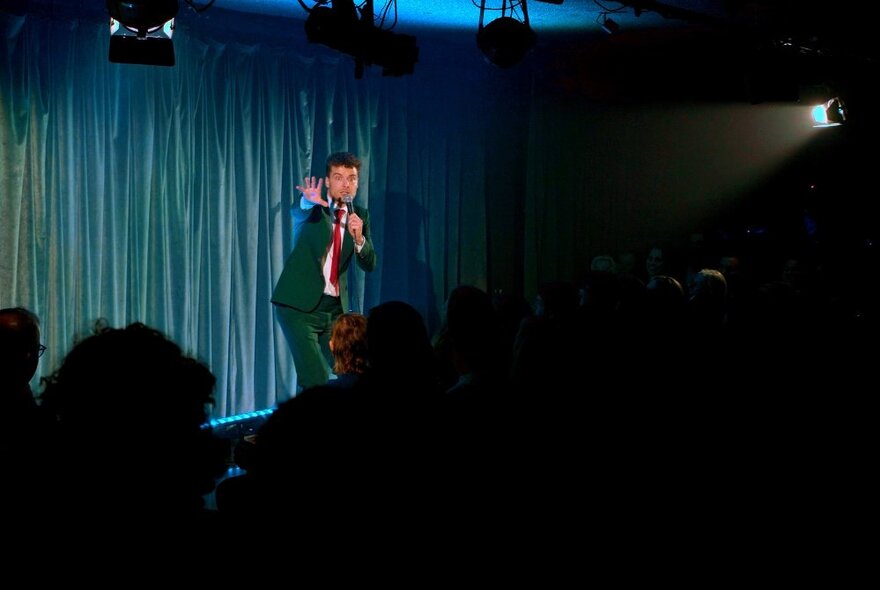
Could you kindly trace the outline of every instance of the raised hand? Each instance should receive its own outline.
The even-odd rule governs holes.
[[[311,177],[305,177],[304,186],[296,185],[296,189],[301,191],[306,200],[326,207],[330,204],[321,196],[323,184],[323,178],[317,178],[313,176]]]

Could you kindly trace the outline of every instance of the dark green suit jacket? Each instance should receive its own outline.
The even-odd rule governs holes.
[[[312,312],[317,306],[324,290],[323,265],[332,237],[332,214],[330,208],[318,205],[306,210],[300,208],[301,196],[292,207],[294,222],[294,244],[274,290],[271,301],[276,304],[282,304],[304,312]],[[341,247],[339,274],[339,286],[341,302],[343,311],[349,311],[349,300],[347,270],[353,258],[364,271],[372,271],[377,265],[377,255],[371,242],[369,216],[367,209],[354,205],[354,211],[363,221],[364,246],[359,254],[355,252],[353,237],[345,230]]]

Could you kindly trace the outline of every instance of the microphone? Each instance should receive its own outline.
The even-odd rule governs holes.
[[[345,204],[348,215],[350,215],[353,213],[353,209],[352,205],[353,197],[349,195],[345,195],[342,200]]]

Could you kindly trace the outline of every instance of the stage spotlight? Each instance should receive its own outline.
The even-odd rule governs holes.
[[[317,6],[311,9],[305,23],[306,38],[309,42],[322,44],[336,50],[349,55],[355,55],[359,52],[360,44],[359,33],[361,25],[354,8],[353,3],[337,0],[332,7],[322,6]],[[347,9],[341,8],[347,4]]]
[[[487,60],[498,67],[507,68],[519,63],[534,46],[536,42],[536,35],[529,25],[528,14],[526,0],[521,0],[521,6],[523,17],[523,21],[504,15],[502,10],[502,16],[494,20],[485,26],[483,24],[486,0],[482,0],[479,25],[477,36],[477,44]]]
[[[373,22],[372,0],[367,0],[361,9],[360,19],[352,0],[334,0],[332,7],[316,6],[310,10],[305,25],[306,36],[309,42],[321,44],[356,58],[356,78],[362,78],[364,65],[380,65],[383,69],[383,76],[399,76],[413,73],[419,52],[415,37],[411,35],[399,34],[376,27]]]
[[[822,127],[839,126],[846,120],[846,110],[843,101],[838,97],[834,97],[826,102],[816,106],[812,110],[812,114],[814,122],[814,127]]]
[[[107,7],[110,14],[110,34],[109,61],[116,63],[129,63],[151,65],[174,66],[175,60],[172,39],[174,27],[174,19],[179,9],[178,0],[107,0]]]
[[[488,60],[492,63],[502,68],[507,68],[519,63],[535,44],[536,36],[533,30],[523,23],[513,18],[504,16],[494,20],[485,27],[479,29],[477,36],[478,46]]]

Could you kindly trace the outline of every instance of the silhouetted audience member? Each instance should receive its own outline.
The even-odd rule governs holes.
[[[689,291],[695,278],[699,271],[705,268],[715,268],[715,263],[718,259],[714,257],[707,242],[705,234],[696,231],[689,236],[685,249],[684,287]]]
[[[499,319],[503,352],[507,359],[507,372],[509,376],[513,355],[513,349],[519,328],[524,319],[532,316],[533,308],[524,295],[520,293],[511,293],[501,290],[496,290],[492,295],[493,304]]]
[[[427,395],[439,392],[439,388],[433,351],[423,317],[413,306],[401,301],[388,301],[373,307],[368,314],[367,339],[370,367],[365,375],[373,392],[388,395],[405,395],[404,400],[410,401],[423,399],[413,396],[417,393]]]
[[[609,255],[597,255],[591,260],[590,271],[617,274],[617,266],[614,258]]]
[[[512,456],[510,424],[515,423],[519,400],[511,387],[508,377],[510,353],[503,345],[499,319],[488,293],[472,285],[459,285],[450,292],[446,306],[446,318],[453,362],[459,377],[458,382],[446,391],[445,435],[449,437],[444,454],[450,461],[446,482],[455,492],[464,487],[470,491],[460,501],[459,512],[482,505],[482,516],[488,515],[489,505],[496,502]],[[452,497],[446,500],[452,506]]]
[[[610,272],[604,271],[591,270],[584,278],[581,297],[581,305],[588,318],[589,324],[603,327],[610,324],[614,316],[619,300],[620,281],[616,275]]]
[[[740,249],[729,243],[718,261],[717,269],[723,274],[727,284],[727,318],[728,326],[739,330],[744,323],[748,323],[753,313],[753,306],[762,304],[756,301],[759,291],[767,281],[763,280],[755,267],[755,255],[744,256],[739,254]],[[779,275],[774,275],[770,280],[776,280]]]
[[[3,420],[0,429],[0,460],[6,475],[0,488],[0,505],[3,511],[2,517],[8,528],[11,519],[31,516],[41,501],[40,496],[48,491],[46,479],[49,466],[52,425],[50,417],[37,403],[29,384],[36,372],[40,355],[45,349],[40,342],[40,325],[37,316],[27,309],[19,307],[0,310],[0,416]]]
[[[616,274],[621,277],[638,276],[636,258],[634,253],[628,251],[619,253],[616,259]]]
[[[365,372],[368,366],[366,335],[367,318],[362,313],[350,312],[339,316],[333,323],[328,344],[334,360],[332,369],[334,376],[325,385],[332,388],[349,388],[354,386]],[[249,468],[258,443],[258,434],[252,434],[243,437],[236,443],[233,454],[235,463],[244,470]],[[235,492],[233,488],[240,485],[242,480],[221,481],[221,489],[217,491],[221,498]]]
[[[393,536],[416,534],[408,527],[423,527],[422,518],[433,511],[429,499],[439,475],[435,450],[442,443],[436,429],[442,395],[437,391],[431,346],[422,317],[411,305],[396,301],[379,304],[368,312],[367,337],[370,366],[363,378],[350,388],[337,388],[327,385],[307,389],[280,405],[259,430],[247,474],[223,481],[217,492],[217,508],[243,523],[256,507],[271,510],[271,519],[294,525],[297,537],[312,538],[329,534],[333,538],[379,527]]]
[[[446,323],[451,344],[452,359],[459,381],[446,391],[451,395],[487,398],[495,394],[505,395],[507,387],[505,371],[508,364],[501,338],[500,323],[491,299],[485,291],[470,285],[459,285],[451,291],[446,304]]]
[[[94,333],[75,344],[58,369],[46,379],[41,403],[57,417],[59,432],[59,470],[54,507],[58,512],[59,533],[76,536],[87,526],[93,538],[121,543],[134,537],[160,535],[164,547],[176,541],[184,544],[216,523],[204,509],[203,496],[213,489],[217,477],[225,470],[225,452],[211,430],[204,428],[216,378],[206,366],[183,353],[177,344],[157,330],[138,322],[118,329],[98,324]]]
[[[654,275],[646,285],[646,303],[649,316],[648,321],[653,325],[667,327],[671,330],[678,331],[683,327],[682,321],[686,302],[684,290],[679,281],[669,275]]]
[[[40,356],[44,349],[40,342],[40,327],[38,317],[28,309],[20,308],[0,309],[0,409],[4,418],[3,437],[24,435],[39,413],[39,408],[30,386],[30,382],[36,372]]]
[[[655,276],[663,275],[667,268],[666,264],[667,262],[665,257],[663,248],[659,246],[654,246],[649,251],[645,263],[645,267],[648,280],[649,280]]]
[[[693,277],[688,298],[688,312],[691,330],[700,335],[707,337],[716,338],[720,337],[725,324],[727,308],[727,285],[725,277],[719,270],[705,268],[698,271]]]
[[[646,295],[644,282],[636,276],[631,274],[618,275],[618,299],[615,312],[618,329],[618,338],[622,343],[636,336],[644,324],[645,302]]]
[[[565,281],[552,281],[541,285],[536,299],[534,316],[525,318],[520,326],[514,346],[511,373],[512,384],[524,395],[533,395],[541,392],[544,397],[563,395],[566,391],[565,382],[571,366],[565,359],[570,358],[579,358],[585,348],[584,335],[580,328],[579,292],[576,284]]]
[[[669,275],[656,275],[647,282],[645,290],[644,325],[644,336],[641,344],[642,364],[642,372],[641,377],[662,375],[681,353],[681,349],[686,337],[686,300],[684,290],[679,281]]]

